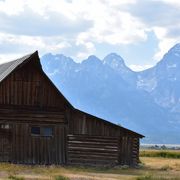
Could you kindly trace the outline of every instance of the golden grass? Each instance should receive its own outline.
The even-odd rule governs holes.
[[[160,157],[169,158],[180,159],[180,150],[142,150],[144,149],[140,150],[140,156],[143,157]]]
[[[140,167],[138,168],[119,167],[119,166],[111,168],[103,168],[97,167],[97,168],[78,166],[75,167],[71,166],[33,166],[17,165],[5,163],[0,163],[0,179],[11,179],[8,177],[14,177],[16,180],[21,179],[52,180],[59,179],[56,177],[66,177],[72,180],[122,180],[135,180],[155,179],[164,180],[162,179],[170,180],[180,180],[180,159],[163,158],[157,157],[141,157],[140,159],[142,163]]]

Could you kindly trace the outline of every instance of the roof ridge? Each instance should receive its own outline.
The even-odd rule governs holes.
[[[0,82],[7,76],[18,66],[33,55],[35,53],[30,53],[32,54],[28,54],[22,57],[15,60],[11,61],[1,64],[0,65],[1,67],[9,63],[11,63],[0,75]]]
[[[0,66],[6,64],[10,63],[17,60],[16,58],[16,60],[12,60],[5,62],[1,63]]]

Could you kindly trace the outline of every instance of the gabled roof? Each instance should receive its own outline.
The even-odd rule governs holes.
[[[25,61],[29,59],[30,57],[36,53],[38,52],[33,52],[35,53],[29,54],[28,55],[21,57],[23,58],[16,59],[16,60],[1,64],[0,65],[0,82],[3,80],[14,70]]]
[[[122,126],[120,126],[109,121],[95,116],[86,112],[80,110],[75,108],[75,110],[76,110],[87,115],[92,117],[93,118],[99,119],[99,120],[104,122],[105,123],[120,129],[126,130],[125,131],[133,134],[141,138],[145,137],[145,136],[136,132],[126,128]]]
[[[35,51],[35,52],[24,56],[20,58],[6,63],[0,64],[0,83],[9,75],[17,68],[23,64],[27,63],[30,60],[34,57],[37,57],[35,58],[39,59],[38,51]],[[71,104],[58,89],[54,84],[44,72],[43,69],[42,71],[45,76],[49,81],[51,84],[56,90],[65,100],[70,107],[74,107]]]
[[[28,62],[28,61],[33,58],[32,57],[36,56],[39,60],[38,51],[35,51],[35,52],[22,57],[13,61],[12,61],[6,63],[0,64],[0,82],[1,82],[17,68],[21,65]],[[141,138],[144,137],[144,136],[140,134],[125,128],[117,125],[115,124],[100,118],[87,113],[77,109],[73,107],[73,106],[64,96],[54,84],[44,72],[42,69],[42,71],[43,73],[50,82],[61,96],[63,96],[63,97],[66,101],[69,106],[74,109],[81,112],[93,117],[94,117],[104,122],[119,128],[122,129],[123,129],[134,134],[135,134]]]

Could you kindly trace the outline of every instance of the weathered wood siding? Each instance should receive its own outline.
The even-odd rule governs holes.
[[[0,84],[0,103],[3,107],[8,106],[21,106],[21,108],[28,106],[30,106],[34,108],[49,108],[47,109],[54,108],[64,108],[66,102],[65,101],[63,97],[58,93],[57,89],[53,87],[49,80],[43,73],[41,69],[40,65],[38,65],[38,60],[34,61],[36,62],[32,61],[26,62],[28,63],[23,66],[23,68],[20,67],[12,73],[4,80]]]
[[[137,165],[139,161],[139,138],[135,137],[127,136],[125,137],[120,137],[119,152],[120,150],[119,162],[120,164],[125,165]]]
[[[12,132],[6,129],[1,129],[1,126],[0,128],[0,162],[9,162],[12,149],[11,142],[12,144]]]
[[[68,164],[87,164],[106,165],[114,165],[118,164],[119,149],[118,148],[118,138],[101,136],[97,136],[77,135],[68,135]]]
[[[115,137],[125,133],[124,132],[119,130],[119,127],[115,126],[113,126],[109,123],[105,123],[97,118],[82,112],[75,110],[71,112],[71,120],[69,123],[69,134],[78,134],[98,136],[106,136]]]
[[[66,100],[59,92],[43,72],[37,55],[29,61],[22,64],[4,79],[0,84],[0,124],[8,124],[10,129],[4,129],[0,128],[0,161],[28,164],[62,164],[66,163],[66,153],[67,125],[66,110],[68,105]],[[35,136],[31,134],[31,125],[43,127],[45,126],[53,128],[53,136],[46,137],[41,135]]]
[[[116,161],[120,164],[133,165],[137,165],[139,161],[139,137],[132,132],[120,127],[112,125],[112,124],[90,115],[82,112],[74,110],[73,112],[72,110],[71,117],[69,123],[69,134],[74,135],[69,137],[68,146],[68,147],[76,149],[76,145],[78,149],[78,152],[83,152],[85,148],[90,148],[88,144],[82,142],[89,141],[87,140],[91,138],[92,143],[95,136],[95,140],[94,142],[99,140],[99,142],[100,142],[108,138],[109,138],[109,143],[111,138],[112,141],[118,141],[118,143],[113,143],[113,148],[117,149],[118,151],[117,150],[118,155],[112,151],[111,155],[117,160],[113,159],[115,164]],[[77,162],[78,160],[82,163],[87,163],[86,161],[81,159],[75,158],[76,154],[76,150],[69,150],[68,153],[70,157],[74,157],[74,159],[70,158],[73,162]],[[99,147],[103,148],[104,152],[109,151],[109,146],[106,146],[105,142],[104,144],[102,143]],[[90,157],[89,162],[93,163],[93,156],[96,156],[96,151],[92,150],[90,153],[92,157]],[[105,164],[113,163],[111,161],[104,161],[104,165]],[[98,164],[98,160],[97,159],[97,163],[95,160],[94,164]],[[100,158],[99,163],[103,162]],[[95,144],[93,148],[97,148]],[[72,141],[76,141],[74,142],[72,144]],[[77,140],[79,137],[79,141]]]
[[[26,123],[38,123],[42,124],[46,123],[53,124],[63,123],[67,123],[67,120],[65,112],[61,111],[44,111],[30,110],[28,109],[24,110],[18,109],[14,108],[16,109],[0,109],[0,123],[2,122],[11,121],[13,122],[14,120],[17,124],[17,122]]]
[[[139,138],[135,137],[137,138],[133,138],[133,142],[131,143],[133,143],[132,150],[133,151],[132,156],[132,160],[133,160],[132,164],[134,165],[138,165],[139,161],[140,163],[139,156],[139,147],[140,141],[139,143]]]
[[[12,134],[10,136],[6,136],[5,133],[1,133],[0,136],[0,140],[1,144],[0,149],[0,161],[1,161],[24,164],[65,164],[66,162],[66,135],[67,137],[66,130],[66,126],[62,125],[51,125],[47,124],[43,124],[43,127],[49,127],[49,126],[53,128],[53,136],[51,137],[47,137],[41,136],[31,135],[31,126],[38,126],[42,127],[42,124],[16,123],[9,123],[10,127],[8,134]]]

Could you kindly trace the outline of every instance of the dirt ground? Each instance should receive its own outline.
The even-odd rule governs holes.
[[[31,179],[42,180],[42,179],[47,180],[92,180],[137,180],[155,179],[164,180],[162,179],[180,180],[180,159],[176,159],[148,157],[142,157],[141,160],[142,163],[139,168],[130,168],[126,166],[121,167],[105,168],[96,168],[78,167],[64,166],[66,167],[58,166],[32,166],[16,165],[5,163],[0,163],[0,179],[7,179],[22,180],[26,179],[29,180]]]

